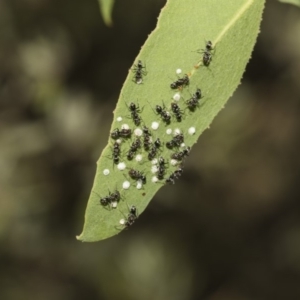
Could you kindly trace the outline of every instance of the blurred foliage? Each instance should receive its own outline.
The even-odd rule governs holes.
[[[279,0],[280,2],[292,4],[299,6],[300,6],[300,0]]]
[[[114,0],[98,0],[99,2],[101,12],[102,16],[102,17],[104,21],[107,26],[112,26],[112,11],[114,3]]]
[[[300,189],[299,185],[300,167],[299,149],[300,113],[300,42],[297,38],[300,26],[300,10],[296,7],[269,1],[266,7],[261,34],[241,85],[222,113],[217,117],[210,130],[205,132],[187,160],[184,174],[175,186],[163,188],[134,226],[118,236],[96,244],[80,244],[74,237],[80,232],[87,196],[91,186],[99,153],[106,143],[114,106],[123,82],[133,60],[147,36],[155,26],[158,13],[165,1],[117,1],[114,10],[114,28],[108,29],[101,20],[97,1],[10,0],[0,2],[0,277],[0,299],[16,300],[23,299],[63,300],[72,299],[208,299],[212,300],[279,299],[300,299]]]

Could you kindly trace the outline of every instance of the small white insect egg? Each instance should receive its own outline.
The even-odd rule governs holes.
[[[141,181],[137,181],[136,189],[137,187],[137,189],[141,189],[143,185]]]
[[[159,127],[159,123],[157,122],[152,122],[151,127],[153,130],[157,130]]]
[[[158,172],[158,167],[155,165],[154,164],[151,168],[151,171],[153,174]]]
[[[179,135],[181,132],[182,131],[178,128],[177,127],[174,131],[174,136],[177,135]]]
[[[174,159],[171,159],[170,162],[171,165],[174,166],[178,164],[178,161]]]
[[[116,142],[119,144],[121,144],[122,140],[121,139],[117,139]]]
[[[173,100],[178,101],[180,100],[181,96],[179,93],[175,93],[173,97]]]
[[[120,219],[119,223],[122,225],[126,224],[125,223],[125,219]]]
[[[117,167],[119,170],[124,170],[126,168],[126,164],[123,162],[122,162],[118,164]]]
[[[143,132],[142,129],[138,128],[137,127],[134,131],[134,134],[137,136],[142,136]]]
[[[156,158],[155,158],[150,162],[154,165],[158,163],[158,159]]]
[[[117,117],[117,121],[120,122],[123,120],[122,117]]]
[[[191,135],[195,134],[196,131],[195,127],[191,127],[188,129],[188,133]]]
[[[169,128],[166,130],[166,132],[168,135],[172,134],[172,130],[173,129]]]
[[[129,189],[130,185],[130,182],[128,181],[124,181],[122,185],[123,189]]]
[[[140,162],[141,160],[142,162],[142,156],[143,155],[140,154],[136,155],[136,159],[135,157],[136,161]]]
[[[183,148],[184,146],[185,148],[185,143],[183,143],[179,146]]]
[[[127,124],[122,124],[121,129],[125,129],[125,130],[129,129],[129,125]]]
[[[116,208],[118,203],[116,202],[112,202],[111,205],[112,208]]]
[[[182,71],[179,67],[176,71],[176,75],[177,73],[178,75],[182,73]]]
[[[108,169],[104,169],[103,172],[104,175],[106,176],[110,174],[110,170]]]
[[[158,178],[155,176],[153,176],[151,181],[154,183],[158,182]]]

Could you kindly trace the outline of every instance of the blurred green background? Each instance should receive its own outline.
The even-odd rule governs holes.
[[[0,300],[139,299],[174,300],[195,299],[226,300],[271,299],[300,299],[300,138],[300,8],[267,0],[260,36],[240,87],[212,125],[201,137],[187,161],[182,178],[173,186],[166,186],[160,191],[133,227],[117,236],[97,243],[87,244],[76,241],[75,236],[81,232],[85,208],[95,173],[96,161],[107,141],[113,111],[120,90],[130,67],[141,46],[155,26],[159,12],[165,1],[161,0],[144,1],[125,0],[116,2],[113,13],[114,26],[108,29],[101,20],[97,0],[76,1],[66,0],[1,0],[0,5]]]

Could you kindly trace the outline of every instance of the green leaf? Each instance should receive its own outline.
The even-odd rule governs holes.
[[[169,150],[165,144],[174,137],[166,133],[166,129],[179,129],[184,135],[186,146],[193,146],[202,132],[209,127],[213,119],[224,106],[239,84],[246,65],[251,55],[259,30],[264,4],[264,0],[185,0],[184,2],[176,0],[169,0],[161,12],[156,29],[151,34],[136,59],[146,64],[147,75],[143,76],[143,84],[136,84],[133,79],[134,71],[130,71],[121,92],[117,106],[114,112],[114,118],[111,131],[127,123],[133,131],[136,127],[131,119],[128,107],[129,103],[133,102],[139,105],[141,111],[140,115],[144,124],[150,128],[153,121],[159,122],[160,127],[156,130],[151,130],[153,139],[160,138],[164,144],[156,157],[162,156],[166,161],[166,178],[179,167],[171,165],[170,154],[185,149]],[[97,241],[118,234],[122,228],[118,221],[128,215],[128,207],[135,205],[140,215],[157,191],[164,185],[165,179],[154,184],[151,179],[154,175],[151,171],[152,164],[147,158],[148,153],[143,149],[138,152],[143,155],[144,160],[139,163],[134,159],[129,162],[125,156],[135,138],[123,140],[121,147],[121,161],[126,163],[126,170],[120,171],[112,161],[112,150],[113,140],[109,138],[109,143],[103,152],[97,164],[97,170],[92,193],[89,199],[86,211],[84,229],[78,239],[82,241]],[[154,111],[155,105],[166,105],[166,109],[171,110],[172,98],[177,91],[182,96],[178,103],[183,113],[183,121],[178,123],[173,115],[170,125],[166,125]],[[99,198],[106,196],[116,189],[121,192],[122,198],[118,205],[117,209],[106,209],[99,204]],[[179,68],[183,70],[181,76],[188,74],[190,81],[189,86],[179,90],[170,89],[170,83],[178,78],[175,72]],[[205,43],[208,39],[213,42],[212,60],[208,68],[201,63],[203,54],[197,53],[197,49],[205,48]],[[128,174],[130,167],[145,173],[148,182],[141,189],[137,189],[135,181],[131,179]],[[197,89],[201,88],[203,96],[198,107],[193,113],[187,109],[186,102]],[[128,190],[123,190],[122,185],[126,179],[132,184]],[[197,130],[192,136],[188,132],[192,126]],[[103,173],[104,169],[110,169],[110,174],[105,176]],[[122,123],[117,121],[117,117],[123,117]]]
[[[279,0],[280,2],[293,4],[297,6],[300,6],[300,0]]]
[[[112,26],[112,17],[111,19],[112,9],[114,4],[114,0],[98,0],[99,2],[100,7],[102,16],[104,21],[107,26]]]

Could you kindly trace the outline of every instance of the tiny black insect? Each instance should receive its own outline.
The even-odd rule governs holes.
[[[170,87],[172,88],[170,89],[175,89],[184,87],[188,85],[189,85],[189,78],[187,74],[185,74],[185,76],[181,78],[180,78],[172,83],[171,83]]]
[[[134,112],[131,114],[132,116],[133,121],[136,126],[139,126],[141,122],[141,117],[135,112]]]
[[[175,143],[178,147],[184,142],[184,138],[183,134],[179,134],[175,135],[173,139]]]
[[[211,41],[207,41],[205,48],[205,49],[198,50],[197,52],[199,53],[203,53],[203,55],[202,59],[203,63],[205,66],[209,66],[210,63],[212,59],[212,55],[211,51],[213,50],[212,43]]]
[[[140,111],[139,106],[132,102],[131,102],[128,108],[129,108],[129,109],[131,113],[131,118],[132,118],[135,125],[138,126],[140,125],[141,121],[141,119],[139,115]]]
[[[160,167],[164,167],[166,163],[165,164],[165,159],[163,157],[159,157],[158,162],[158,166]]]
[[[155,155],[156,157],[157,151],[161,146],[161,142],[159,138],[153,143],[153,144],[149,153],[148,154],[148,159],[150,160],[154,159]]]
[[[119,163],[120,153],[121,152],[120,148],[120,144],[117,142],[115,142],[113,146],[113,161],[116,165],[117,164]]]
[[[182,118],[182,112],[179,107],[177,103],[171,103],[171,107],[172,111],[173,112],[175,116],[177,121],[180,122],[181,122]]]
[[[165,168],[166,164],[164,158],[162,157],[161,156],[158,160],[158,170],[157,177],[160,181],[161,180],[164,178],[165,172]]]
[[[207,41],[206,46],[206,50],[209,51],[213,50],[212,43],[211,41]]]
[[[106,206],[111,203],[110,198],[109,196],[105,196],[105,197],[100,198],[100,203],[102,206]]]
[[[131,206],[129,210],[129,213],[126,219],[125,220],[124,224],[125,228],[127,228],[133,225],[136,220],[137,220],[138,216],[137,210],[135,206]]]
[[[175,179],[179,179],[179,178],[182,174],[183,173],[183,169],[181,168],[180,168],[176,170],[169,176],[170,177],[166,179],[166,183],[170,184],[174,184],[175,183]]]
[[[121,197],[120,192],[118,190],[114,190],[116,191],[112,193],[110,191],[109,194],[110,195],[103,197],[100,198],[100,203],[101,205],[107,207],[105,206],[110,205],[114,202],[118,202],[117,203],[120,201]],[[97,192],[96,194],[98,195]]]
[[[137,151],[140,147],[141,149],[142,144],[140,139],[139,137],[132,143],[131,148],[133,151]]]
[[[194,111],[195,110],[198,105],[199,107],[199,102],[202,97],[201,89],[197,88],[196,92],[193,94],[191,98],[186,101],[187,107],[188,107],[190,111]]]
[[[169,184],[175,184],[175,180],[173,174],[174,173],[172,173],[169,178],[166,179],[166,183]]]
[[[117,128],[113,130],[110,135],[112,137],[110,138],[117,139],[120,137],[120,130]]]
[[[184,141],[184,137],[183,134],[177,134],[172,140],[166,143],[167,148],[171,149],[175,147],[179,147]]]
[[[121,128],[120,135],[121,137],[126,138],[131,137],[132,132],[131,129],[127,129],[123,128],[122,130]]]
[[[121,198],[120,192],[117,190],[114,191],[116,192],[110,193],[109,197],[110,197],[111,202],[119,202]]]
[[[135,112],[139,113],[140,111],[139,106],[132,102],[131,102],[129,106],[129,109],[131,112]]]
[[[128,152],[127,157],[128,160],[132,160],[136,152],[140,147],[141,149],[142,144],[140,138],[137,138],[132,144]]]
[[[153,145],[148,154],[148,158],[149,160],[153,160],[157,153],[157,148],[154,146]]]
[[[143,184],[146,184],[146,177],[142,172],[132,169],[130,169],[128,173],[131,178],[136,180],[140,180]]]
[[[210,52],[206,51],[203,53],[203,59],[202,57],[203,63],[205,66],[209,66],[210,63],[212,59],[212,54]]]
[[[183,150],[183,151],[172,154],[171,157],[173,159],[180,161],[182,160],[189,155],[191,148],[189,147],[185,147],[187,148]]]
[[[145,150],[148,151],[150,149],[151,143],[151,136],[147,135],[144,136],[143,145]]]
[[[127,154],[127,158],[128,160],[132,160],[135,154],[135,152],[130,149],[129,150]]]
[[[151,143],[151,134],[149,130],[145,125],[143,128],[144,137],[143,144],[145,150],[148,151],[150,149]]]
[[[131,137],[131,133],[132,133],[131,129],[126,129],[124,128],[120,130],[117,128],[113,130],[110,135],[112,137],[110,138],[117,139],[121,137],[126,138],[127,138]]]
[[[130,208],[127,220],[128,220],[132,223],[133,222],[137,219],[138,215],[137,214],[137,210],[135,206],[131,206],[131,208]]]
[[[182,174],[183,173],[183,169],[182,168],[178,168],[180,169],[175,170],[173,174],[174,174],[174,178],[176,179],[180,179],[179,178]]]
[[[165,107],[161,107],[160,105],[156,105],[155,110],[161,117],[163,121],[167,124],[169,124],[171,119],[171,116],[169,112],[167,111],[166,111]]]
[[[156,148],[160,148],[161,146],[161,142],[159,138],[157,138],[154,143],[154,144]]]
[[[137,84],[141,84],[143,81],[143,76],[147,74],[147,72],[143,69],[145,69],[145,65],[144,67],[141,60],[138,60],[138,62],[132,69],[132,70],[134,73],[134,82]]]
[[[145,135],[151,136],[151,133],[148,127],[144,126],[143,129],[144,136]]]

